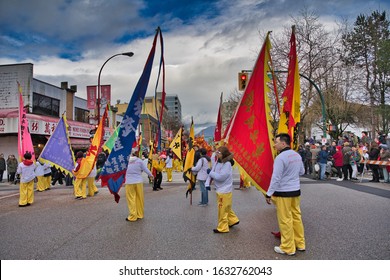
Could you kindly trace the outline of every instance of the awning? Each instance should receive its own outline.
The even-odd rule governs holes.
[[[90,141],[89,139],[77,138],[70,138],[71,145],[72,149],[88,149],[90,145]]]

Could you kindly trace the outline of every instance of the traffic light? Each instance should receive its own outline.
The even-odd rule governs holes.
[[[247,85],[248,81],[248,73],[244,72],[240,72],[239,74],[238,72],[238,88],[240,91],[244,91]]]

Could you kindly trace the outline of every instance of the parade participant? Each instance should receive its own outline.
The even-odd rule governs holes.
[[[37,186],[36,190],[39,192],[42,192],[46,190],[46,186],[47,182],[46,178],[44,176],[44,169],[51,166],[47,163],[42,163],[39,159],[36,163],[35,176],[36,174],[37,180]]]
[[[97,169],[95,164],[90,173],[86,179],[86,183],[88,186],[88,196],[93,197],[96,193],[97,195],[98,191],[97,187],[95,183],[95,178],[97,174]]]
[[[31,160],[32,156],[28,151],[24,155],[24,160],[18,165],[16,173],[20,175],[20,190],[19,207],[24,207],[33,204],[34,200],[34,186],[35,172],[34,172],[36,167],[35,163]]]
[[[283,133],[276,136],[274,146],[279,153],[274,162],[273,172],[269,188],[266,194],[266,202],[271,205],[271,198],[276,206],[278,223],[281,235],[281,242],[280,246],[274,246],[274,252],[281,254],[295,255],[296,250],[305,251],[305,246],[304,229],[301,216],[300,203],[300,185],[299,176],[304,175],[304,167],[300,155],[290,148],[291,139],[288,134]]]
[[[153,157],[152,165],[156,172],[156,174],[154,178],[153,187],[153,191],[163,190],[163,188],[161,188],[162,176],[162,172],[164,168],[165,164],[164,160],[166,157],[165,155],[161,155],[155,154]]]
[[[201,199],[198,205],[201,206],[207,206],[208,204],[208,191],[206,188],[205,183],[208,176],[207,171],[208,167],[209,169],[211,165],[211,161],[210,159],[207,155],[207,151],[205,148],[201,148],[200,151],[201,157],[198,161],[196,165],[196,166],[191,168],[191,171],[197,173],[197,179],[199,183],[201,192]]]
[[[75,199],[85,199],[86,197],[86,178],[78,178],[76,174],[74,172],[75,177],[74,184],[74,193]],[[76,165],[73,171],[76,172],[80,169],[81,165],[81,162],[84,156],[83,152],[82,151],[78,151],[76,155]]]
[[[235,213],[232,209],[232,198],[233,184],[232,167],[234,164],[233,155],[226,146],[222,146],[218,148],[216,153],[218,158],[217,162],[212,170],[208,169],[209,177],[212,178],[215,185],[216,191],[216,198],[218,210],[218,225],[216,229],[213,229],[214,233],[225,233],[229,232],[229,228],[239,224],[239,220]]]
[[[173,164],[173,155],[171,151],[168,151],[167,153],[167,157],[165,162],[165,166],[167,174],[167,182],[172,182],[172,178]]]
[[[142,160],[138,158],[138,149],[133,148],[127,167],[125,179],[126,199],[128,207],[129,213],[125,221],[129,221],[133,222],[144,217],[144,198],[143,183],[142,172],[145,172],[149,177],[149,178],[153,179],[153,175],[145,165]]]
[[[44,190],[48,190],[52,189],[50,188],[52,180],[52,174],[51,165],[49,164],[45,164],[43,167],[44,176],[43,174],[44,180],[43,179],[44,185]]]

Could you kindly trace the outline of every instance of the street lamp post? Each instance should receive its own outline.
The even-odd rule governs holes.
[[[100,110],[101,96],[100,79],[102,70],[108,61],[117,56],[123,55],[126,56],[131,57],[135,54],[132,52],[124,52],[126,53],[122,53],[116,54],[107,59],[104,63],[100,69],[98,77],[98,89],[97,106],[97,111],[98,125],[100,121]]]

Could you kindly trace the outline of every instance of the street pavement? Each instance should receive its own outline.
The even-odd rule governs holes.
[[[233,208],[240,220],[240,225],[233,227],[228,234],[215,234],[212,230],[217,226],[217,210],[214,189],[209,194],[209,207],[197,207],[200,197],[199,187],[194,191],[191,206],[189,197],[185,197],[186,185],[183,181],[181,173],[174,173],[173,182],[166,182],[166,175],[164,172],[162,190],[154,193],[145,175],[145,218],[136,222],[125,221],[128,211],[123,187],[120,192],[121,198],[118,204],[105,187],[99,187],[99,193],[94,197],[88,197],[84,200],[74,200],[72,187],[57,185],[44,192],[35,192],[35,200],[33,205],[22,208],[18,207],[18,186],[0,183],[0,259],[5,260],[195,260],[390,260],[390,184],[368,182],[368,176],[358,183],[346,181],[338,182],[334,179],[323,181],[313,180],[310,176],[301,178],[302,187],[301,206],[306,238],[306,250],[291,257],[277,254],[273,251],[273,247],[279,245],[279,241],[270,232],[278,230],[275,207],[266,203],[263,195],[253,187],[243,190],[233,190]],[[234,185],[238,189],[239,177],[235,170]]]

